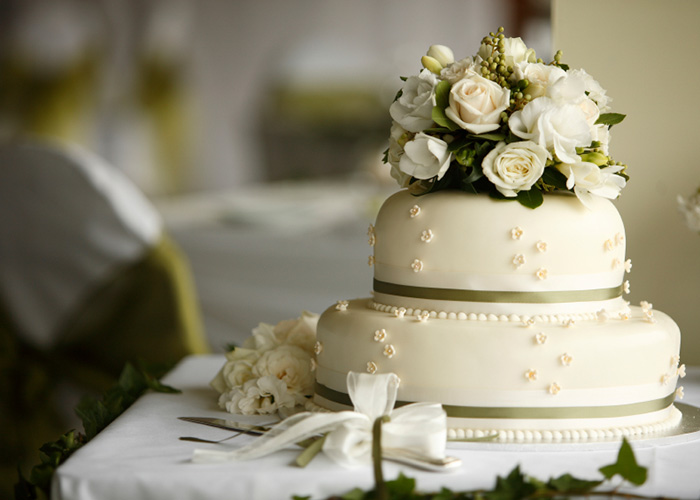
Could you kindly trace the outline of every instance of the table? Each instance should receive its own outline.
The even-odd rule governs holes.
[[[333,494],[342,494],[356,487],[367,489],[374,487],[371,466],[345,469],[319,454],[304,470],[290,464],[299,452],[291,449],[255,461],[218,464],[195,464],[190,461],[194,448],[223,446],[180,441],[177,437],[186,435],[218,440],[231,435],[229,431],[178,421],[177,416],[228,416],[216,405],[217,395],[207,384],[224,363],[223,355],[216,355],[186,357],[163,381],[182,390],[182,394],[147,393],[135,402],[128,410],[58,468],[53,480],[52,495],[55,500],[105,500],[129,498],[133,500],[242,499],[252,500],[289,499],[293,495],[310,495],[317,500]],[[400,471],[415,478],[421,491],[436,491],[443,485],[455,489],[492,488],[497,475],[506,475],[518,464],[525,473],[543,479],[569,472],[581,478],[600,479],[599,467],[615,462],[619,444],[545,445],[503,445],[492,443],[448,443],[449,453],[463,458],[462,468],[453,473],[444,474],[424,472],[390,463],[384,463],[384,478],[394,479]],[[632,442],[639,463],[649,468],[649,478],[643,487],[633,489],[638,493],[686,498],[700,498],[700,477],[697,473],[697,462],[700,457],[700,436],[691,440],[675,438]],[[700,367],[688,369],[688,376],[681,382],[685,389],[684,402],[700,407]],[[243,444],[254,437],[240,436],[231,442],[231,446]]]

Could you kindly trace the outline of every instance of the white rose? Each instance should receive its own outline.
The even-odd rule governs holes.
[[[435,105],[435,87],[438,82],[437,76],[428,70],[424,68],[419,75],[408,77],[402,89],[402,95],[395,101],[391,105],[389,110],[391,117],[405,129],[412,132],[419,132],[431,126],[433,122],[432,117],[432,110]]]
[[[387,156],[388,162],[391,166],[390,174],[402,188],[408,187],[411,180],[411,176],[401,171],[399,166],[400,160],[404,153],[404,145],[408,137],[408,132],[395,122],[392,122],[391,132],[390,133],[388,153]]]
[[[454,62],[454,58],[453,51],[449,47],[442,45],[431,45],[426,55],[433,58],[436,60],[444,67]]]
[[[283,344],[292,345],[300,347],[310,354],[313,352],[314,345],[316,341],[316,332],[319,315],[304,310],[299,318],[281,321],[274,328],[274,332],[277,339]]]
[[[585,147],[591,144],[591,130],[584,113],[580,107],[574,104],[559,104],[547,97],[540,97],[526,104],[523,109],[512,114],[508,122],[511,131],[519,137],[535,142],[549,151],[553,151],[561,162],[574,163],[580,159],[576,153],[576,147]]]
[[[281,408],[293,408],[296,403],[294,398],[288,392],[285,382],[272,376],[267,376],[247,381],[242,388],[237,388],[220,397],[219,404],[229,412],[235,414],[251,415],[262,414],[271,414],[276,412]]]
[[[478,55],[475,58],[469,57],[453,63],[443,68],[440,74],[441,78],[442,79],[454,84],[458,81],[470,75],[480,75],[480,68],[482,60]]]
[[[510,90],[502,87],[496,83],[476,74],[466,76],[466,77],[452,85],[449,96],[449,106],[445,111],[446,116],[462,128],[474,134],[479,134],[495,130],[499,127],[501,119],[500,114],[508,107],[510,98]]]
[[[540,97],[546,94],[548,88],[554,84],[558,80],[566,76],[566,72],[562,69],[556,66],[539,63],[520,62],[515,65],[512,79],[515,81],[528,80],[529,84],[524,91],[525,94],[529,94],[533,99]]]
[[[243,343],[243,347],[249,349],[254,349],[260,351],[264,351],[273,348],[281,344],[274,333],[274,326],[266,323],[259,323],[259,325],[252,330],[252,336],[246,339]]]
[[[241,385],[251,377],[250,371],[253,364],[259,357],[259,352],[252,349],[240,348],[236,348],[226,353],[226,357],[227,361],[209,385],[220,393],[226,392],[232,388]]]
[[[311,372],[311,355],[306,351],[298,346],[288,345],[282,345],[274,349],[263,353],[254,365],[252,370],[254,375],[259,377],[272,376],[284,381],[289,391],[294,394],[312,395],[313,391],[313,384],[314,378]]]
[[[611,166],[600,168],[594,163],[580,161],[570,164],[559,164],[555,167],[567,177],[567,188],[572,189],[581,202],[589,207],[593,196],[598,196],[609,199],[616,199],[619,193],[626,183],[625,179],[617,174],[622,168],[621,166]]]
[[[528,191],[542,175],[547,161],[550,156],[548,151],[532,141],[521,141],[508,144],[500,141],[493,150],[489,152],[482,162],[482,168],[485,175],[496,187],[499,192],[507,197],[515,197],[519,191]]]
[[[419,179],[430,179],[436,176],[440,180],[448,169],[453,155],[447,151],[447,143],[437,138],[433,137],[421,132],[416,135],[413,140],[406,143],[404,147],[404,153],[399,162],[399,167],[402,172],[412,177]]]
[[[536,62],[536,55],[534,49],[529,49],[520,37],[515,38],[504,38],[504,52],[506,60],[506,65],[514,68],[517,63],[526,62]]]

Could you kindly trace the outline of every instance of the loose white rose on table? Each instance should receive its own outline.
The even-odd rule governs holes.
[[[449,167],[451,159],[451,154],[447,149],[447,143],[439,139],[423,133],[418,133],[413,139],[405,144],[404,149],[404,153],[399,162],[399,167],[401,171],[410,176],[417,179],[429,179],[435,177],[441,179]]]
[[[548,151],[532,141],[521,141],[512,143],[499,142],[496,146],[483,160],[482,167],[484,175],[495,185],[497,190],[506,197],[515,197],[519,191],[529,190],[542,175],[546,166],[546,162],[551,156]]]
[[[303,405],[307,397],[312,395],[314,380],[311,367],[314,354],[313,350],[316,339],[316,328],[319,316],[305,311],[299,318],[282,321],[275,325],[261,323],[253,329],[252,336],[245,340],[242,347],[237,347],[226,353],[226,362],[210,384],[220,395],[218,404],[229,412],[249,415],[274,413],[283,408],[292,408],[296,405]]]
[[[431,126],[433,122],[432,117],[432,110],[435,105],[435,87],[438,82],[436,75],[427,69],[423,69],[419,75],[409,77],[406,81],[399,98],[392,103],[389,110],[391,117],[406,130],[412,132],[419,132]]]
[[[478,75],[469,75],[452,85],[449,96],[449,106],[445,111],[446,116],[462,128],[472,133],[477,134],[489,132],[499,128],[501,120],[501,114],[508,107],[510,100],[510,90],[502,87],[494,82]]]

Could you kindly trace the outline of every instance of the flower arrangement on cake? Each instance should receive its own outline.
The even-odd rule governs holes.
[[[695,194],[685,198],[679,194],[677,197],[677,201],[679,210],[684,216],[687,227],[691,230],[700,233],[700,189],[699,187]]]
[[[484,38],[477,54],[456,61],[451,48],[434,44],[421,59],[423,68],[418,75],[409,76],[390,107],[393,122],[384,162],[391,164],[391,176],[403,187],[418,195],[444,189],[456,189],[474,193],[488,193],[491,197],[516,200],[526,207],[535,208],[542,204],[544,192],[571,191],[585,204],[594,196],[615,199],[628,180],[624,165],[613,160],[609,154],[610,128],[624,119],[624,115],[610,112],[610,99],[599,83],[582,69],[571,69],[561,61],[561,52],[557,52],[552,62],[546,64],[519,38],[506,38],[500,29]]]

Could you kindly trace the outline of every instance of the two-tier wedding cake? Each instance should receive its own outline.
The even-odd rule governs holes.
[[[681,392],[675,387],[685,368],[679,364],[680,332],[674,321],[645,302],[631,308],[623,296],[630,291],[626,277],[632,266],[625,253],[625,232],[622,219],[610,200],[616,198],[627,179],[624,166],[612,160],[608,148],[611,127],[624,117],[609,111],[609,99],[599,84],[583,70],[571,70],[557,57],[546,65],[519,39],[506,38],[500,31],[485,38],[477,55],[456,61],[448,48],[434,45],[423,59],[424,70],[408,78],[390,109],[394,121],[386,159],[403,190],[386,199],[369,234],[374,277],[372,298],[340,301],[322,314],[317,330],[315,403],[329,409],[347,409],[350,405],[345,384],[348,371],[393,372],[400,378],[398,398],[402,403],[425,401],[441,403],[448,415],[449,438],[466,438],[495,435],[501,439],[521,441],[586,440],[653,433],[677,425],[682,416],[672,403]]]

